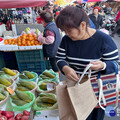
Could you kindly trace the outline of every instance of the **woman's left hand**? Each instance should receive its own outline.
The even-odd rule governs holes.
[[[104,62],[100,61],[92,61],[89,63],[94,64],[89,68],[92,70],[100,70],[104,68]]]

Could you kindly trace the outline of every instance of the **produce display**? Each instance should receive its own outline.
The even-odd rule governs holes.
[[[19,113],[15,116],[15,113],[12,111],[1,111],[0,109],[0,120],[29,120],[30,112],[29,112],[26,110],[23,111],[23,114]]]
[[[11,95],[12,101],[12,102],[18,106],[22,106],[26,104],[31,102],[32,100],[32,98],[26,93],[22,91],[17,90],[16,89],[15,94]]]
[[[34,33],[33,35],[31,34],[24,34],[16,38],[9,39],[5,39],[4,42],[5,45],[12,45],[25,46],[29,46],[42,45],[42,43],[38,41],[37,37]]]
[[[38,77],[42,77],[43,79],[41,82],[40,78],[36,85],[36,83],[34,81],[35,77],[37,80],[38,76],[37,73],[28,71],[24,71],[19,74],[18,76],[18,80],[15,82],[10,78],[16,76],[19,72],[18,73],[14,70],[12,70],[8,68],[3,68],[0,72],[0,106],[2,105],[4,109],[3,108],[1,112],[0,110],[0,119],[11,120],[29,120],[30,115],[30,111],[31,109],[35,111],[54,110],[58,108],[57,103],[57,99],[55,93],[55,91],[56,83],[50,80],[56,79],[56,74],[51,70],[46,70]],[[14,82],[15,89],[11,89],[13,88],[9,87],[13,85]],[[5,108],[10,105],[13,107],[8,107],[8,109]],[[21,111],[20,113],[18,112]]]
[[[41,80],[47,80],[54,79],[56,76],[48,70],[45,70],[39,77],[43,79]]]
[[[55,94],[49,93],[43,93],[39,94],[35,101],[34,106],[33,104],[33,109],[36,110],[50,110],[57,109],[58,105],[57,107],[57,99]]]
[[[37,92],[38,90],[38,92],[49,93],[50,92],[51,93],[52,91],[53,93],[56,87],[56,83],[52,81],[40,81],[38,84]]]
[[[42,95],[44,96],[40,96],[36,99],[36,103],[38,107],[50,107],[54,105],[57,101],[58,100],[55,100],[45,95],[46,96]]]
[[[17,85],[16,89],[20,91],[30,91],[34,89],[36,85],[35,86],[35,82],[31,81],[19,81],[19,82],[15,84]]]
[[[0,103],[2,101],[7,97],[4,91],[0,91]]]
[[[14,71],[8,68],[3,68],[2,70],[7,74],[11,76],[15,76],[16,74]]]
[[[34,81],[35,82],[38,77],[38,74],[34,72],[27,71],[23,71],[20,75],[19,73],[19,80],[30,81]]]
[[[22,79],[33,79],[35,77],[31,72],[27,71],[24,71],[18,76]]]
[[[0,70],[0,88],[4,89],[12,85],[14,81],[12,78],[13,77],[17,75],[18,74],[14,71],[8,68],[3,68],[1,72]]]

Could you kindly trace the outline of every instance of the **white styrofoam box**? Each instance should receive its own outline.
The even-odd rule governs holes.
[[[13,32],[11,31],[4,31],[3,33],[4,37],[7,36],[13,36]]]
[[[2,36],[4,32],[5,30],[6,32],[6,29],[5,24],[1,24],[3,25],[0,25],[0,36]]]
[[[17,32],[16,25],[14,24],[12,24],[12,30],[13,36],[17,36]]]
[[[0,45],[4,45],[4,41],[3,39],[0,43]]]
[[[40,111],[36,111],[36,115],[34,116],[34,120],[59,120],[59,113],[58,109],[54,110],[50,110]]]
[[[33,120],[59,120],[59,116],[54,117],[52,116],[46,117],[48,118],[44,117],[39,117],[35,116]]]
[[[33,120],[59,120],[59,112],[57,108],[56,110],[52,110],[40,111],[36,111],[36,115],[35,115]]]
[[[18,50],[18,46],[16,45],[0,45],[0,50],[5,51],[9,51]]]
[[[58,109],[54,109],[56,110],[50,110],[40,111],[36,111],[36,115],[43,116],[59,116],[59,112]]]
[[[19,46],[18,49],[21,50],[28,50],[37,49],[35,50],[39,49],[42,49],[42,45],[38,46]]]

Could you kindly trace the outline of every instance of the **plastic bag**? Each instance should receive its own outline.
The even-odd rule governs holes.
[[[55,94],[49,93],[42,93],[38,96],[40,96],[40,98],[45,97],[49,98],[57,102],[54,104],[52,105],[54,106],[48,107],[38,107],[36,101],[35,102],[33,106],[33,110],[38,111],[49,110],[53,110],[58,108],[57,99]],[[36,99],[37,101],[37,98]]]
[[[34,72],[30,72],[35,76],[33,79],[23,79],[19,78],[19,80],[28,81],[32,81],[36,82],[37,78],[38,78],[38,74]]]
[[[0,90],[0,91],[4,92],[4,93],[6,97],[3,101],[0,102],[0,110],[5,110],[6,106],[8,100],[9,94],[8,92],[1,89]]]
[[[58,73],[56,73],[51,69],[49,70],[44,70],[47,71],[53,74],[54,76],[55,74],[55,78],[51,79],[47,79],[43,80],[39,75],[39,81],[52,81],[56,83],[60,82],[59,81],[57,74]],[[43,75],[42,73],[41,75]]]
[[[23,111],[31,107],[33,104],[35,100],[35,95],[33,93],[26,91],[24,92],[27,93],[32,99],[32,101],[31,102],[26,104],[22,106],[18,106],[12,102],[12,99],[10,97],[10,102],[12,106],[14,112],[15,111]]]
[[[56,84],[55,82],[51,81],[40,81],[37,86],[37,92],[46,93],[51,93],[55,92]],[[46,90],[44,90],[39,87],[42,83],[49,83],[53,84],[52,87],[54,89]],[[47,89],[47,85],[46,88]]]

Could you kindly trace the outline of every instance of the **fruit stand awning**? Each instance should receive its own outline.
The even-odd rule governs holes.
[[[46,5],[48,1],[46,0],[0,0],[0,8],[19,8],[32,7],[36,7],[45,6]]]

